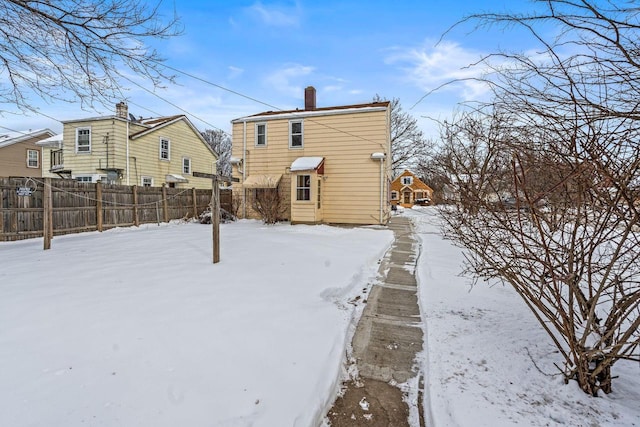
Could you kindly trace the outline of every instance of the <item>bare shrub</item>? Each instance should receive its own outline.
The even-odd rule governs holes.
[[[254,211],[258,213],[265,224],[275,224],[283,214],[285,210],[279,188],[258,188],[253,190],[253,193],[251,199],[251,205]]]

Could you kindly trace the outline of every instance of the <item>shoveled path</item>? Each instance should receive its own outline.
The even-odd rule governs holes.
[[[423,332],[417,293],[417,283],[415,275],[419,244],[414,236],[411,222],[407,217],[393,216],[389,223],[389,228],[394,231],[395,241],[381,263],[379,282],[372,287],[362,316],[357,326],[352,343],[353,355],[359,376],[344,384],[345,392],[334,403],[326,416],[333,427],[352,426],[390,426],[397,427],[408,426],[409,408],[403,397],[403,391],[397,387],[418,374],[415,364],[415,355],[423,348]],[[422,407],[421,402],[417,402],[420,411]],[[423,425],[421,412],[419,424]]]

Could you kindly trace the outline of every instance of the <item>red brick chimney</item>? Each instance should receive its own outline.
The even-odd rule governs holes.
[[[315,110],[316,108],[316,90],[313,86],[309,86],[305,88],[305,110]]]

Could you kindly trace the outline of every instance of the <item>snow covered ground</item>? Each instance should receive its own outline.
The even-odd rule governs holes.
[[[322,416],[337,387],[354,307],[349,301],[360,294],[377,273],[378,261],[393,240],[391,230],[377,229],[279,225],[265,226],[253,220],[221,225],[221,263],[211,264],[211,227],[194,223],[176,223],[54,237],[51,250],[42,251],[42,239],[0,243],[0,426],[14,427],[31,426],[216,426],[220,427],[265,426],[310,426]]]
[[[356,309],[351,303],[375,278],[379,260],[392,241],[392,232],[382,229],[291,225],[265,226],[253,220],[221,225],[221,264],[211,265],[211,226],[177,223],[55,237],[50,251],[42,251],[42,239],[0,244],[0,426],[180,426],[253,427],[312,426],[334,395]],[[423,246],[417,269],[428,350],[420,356],[426,374],[426,409],[431,427],[466,426],[640,426],[640,365],[620,362],[615,368],[614,393],[600,398],[588,398],[573,383],[565,387],[553,364],[561,361],[536,321],[510,288],[482,284],[470,290],[467,279],[459,276],[463,252],[439,236],[434,208],[419,208],[402,212],[413,219]]]
[[[462,427],[503,426],[640,426],[640,364],[630,362],[618,362],[614,367],[613,393],[597,398],[588,397],[573,383],[565,385],[554,364],[561,365],[562,361],[546,334],[512,288],[496,284],[480,283],[471,289],[469,279],[459,275],[463,259],[461,250],[441,238],[434,207],[405,210],[402,214],[412,218],[422,243],[418,269],[421,308],[426,325],[426,353],[422,355],[427,384],[426,410],[432,420],[431,427],[458,426]]]

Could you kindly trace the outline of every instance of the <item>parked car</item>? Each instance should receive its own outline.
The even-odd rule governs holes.
[[[425,206],[429,205],[431,201],[429,198],[419,198],[414,200],[414,205]]]

